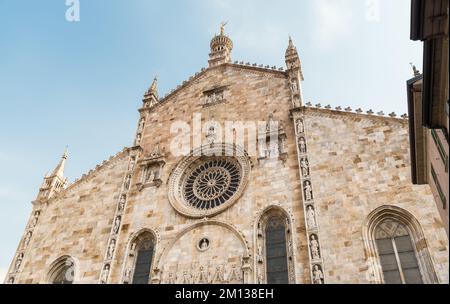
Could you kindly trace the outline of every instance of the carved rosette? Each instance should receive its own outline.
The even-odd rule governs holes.
[[[310,261],[311,282],[314,284],[321,284],[325,283],[325,272],[323,268],[323,258],[320,243],[319,227],[317,213],[318,209],[314,199],[313,186],[311,178],[311,173],[310,164],[308,156],[307,133],[305,116],[300,112],[294,112],[293,115],[296,138],[300,176],[302,188],[306,232],[306,236],[308,244],[308,250]]]

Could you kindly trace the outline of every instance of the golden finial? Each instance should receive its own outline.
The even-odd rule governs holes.
[[[225,27],[226,26],[228,22],[221,22],[220,30],[220,34],[223,35],[224,35]]]

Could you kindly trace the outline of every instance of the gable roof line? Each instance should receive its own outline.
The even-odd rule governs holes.
[[[141,108],[140,111],[151,111],[156,108],[165,103],[182,90],[190,86],[197,80],[204,76],[208,71],[221,68],[228,67],[234,68],[251,70],[262,73],[266,73],[273,74],[285,77],[288,75],[286,71],[277,69],[258,66],[248,64],[234,63],[226,63],[224,64],[206,68],[202,68],[200,72],[195,73],[195,75],[188,78],[188,80],[183,81],[181,85],[179,85],[159,100],[159,102],[153,106],[149,108]]]

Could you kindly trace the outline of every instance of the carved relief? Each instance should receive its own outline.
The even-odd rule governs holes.
[[[31,240],[32,234],[32,233],[30,230],[26,235],[23,242],[23,250],[26,250]]]
[[[316,217],[316,213],[314,208],[312,205],[308,205],[306,209],[307,223],[309,229],[317,227]]]
[[[304,137],[300,137],[299,140],[299,150],[300,154],[306,154],[307,152],[306,141]]]
[[[34,228],[37,224],[40,214],[40,211],[36,211],[35,213],[34,211],[34,214],[30,224],[30,228]]]
[[[300,161],[300,165],[301,169],[302,177],[309,177],[310,173],[309,162],[307,158],[306,157],[302,157]]]
[[[21,268],[19,267],[23,264],[22,263],[24,257],[24,253],[20,253],[17,257],[16,259],[15,266],[15,270],[16,272]]]
[[[324,276],[321,265],[317,264],[316,263],[313,267],[313,272],[312,270],[313,276],[313,283],[316,284],[324,284]]]
[[[317,260],[321,258],[320,248],[318,238],[316,234],[311,234],[310,237],[310,244],[311,256],[313,260]]]
[[[311,201],[313,199],[313,195],[311,183],[309,180],[307,180],[303,183],[304,187],[304,196],[306,201]]]
[[[106,284],[107,283],[110,271],[110,264],[105,264],[107,265],[104,265],[100,280],[101,285],[102,284]]]

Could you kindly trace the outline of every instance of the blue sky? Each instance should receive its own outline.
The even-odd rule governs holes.
[[[244,1],[232,0],[150,1],[144,0],[80,0],[80,22],[68,22],[65,18],[67,8],[64,0],[33,1],[19,0],[0,0],[0,259],[0,283],[13,256],[31,210],[30,202],[34,199],[44,174],[56,165],[66,145],[71,150],[65,173],[71,181],[132,142],[143,94],[155,75],[159,75],[160,96],[164,94],[207,65],[210,39],[218,29],[221,21],[228,21],[226,32],[234,40],[233,60],[271,65],[284,66],[284,54],[290,34],[293,38],[301,57],[305,79],[303,86],[306,101],[337,106],[379,110],[402,114],[406,112],[406,80],[413,77],[409,61],[421,68],[422,45],[409,40],[410,0],[284,0],[276,1],[248,0]]]

